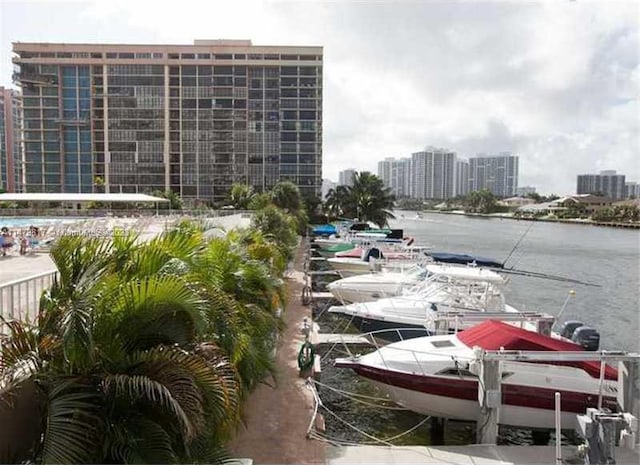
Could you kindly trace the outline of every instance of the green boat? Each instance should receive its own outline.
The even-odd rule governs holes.
[[[356,246],[352,243],[346,243],[342,244],[338,244],[325,247],[319,249],[319,254],[325,257],[329,258],[333,257],[335,253],[340,252],[347,251],[352,249]]]

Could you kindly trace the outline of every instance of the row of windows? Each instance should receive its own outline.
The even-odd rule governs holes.
[[[116,59],[161,59],[165,57],[164,52],[117,52],[113,51],[104,53],[102,52],[82,52],[78,51],[74,52],[36,52],[22,51],[17,53],[24,59],[37,58],[76,58],[85,59],[90,58],[97,59],[101,58]],[[168,53],[167,57],[170,59],[209,59],[224,60],[239,59],[243,60],[247,59],[252,60],[291,60],[314,61],[322,61],[322,55],[307,55],[285,54],[271,53],[265,54],[261,53],[241,54],[215,53],[208,53],[204,52],[198,53],[182,52],[184,53]]]

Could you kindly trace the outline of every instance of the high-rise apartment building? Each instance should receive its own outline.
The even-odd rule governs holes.
[[[398,198],[405,198],[410,196],[411,158],[403,158],[399,159],[391,158],[386,158],[378,163],[378,176],[383,182],[386,187],[390,188],[392,193]]]
[[[626,197],[625,180],[625,175],[617,174],[615,170],[600,171],[600,174],[586,174],[577,176],[577,194],[599,194],[615,200],[623,199]]]
[[[456,160],[455,182],[455,196],[461,196],[469,194],[469,162],[466,160]]]
[[[324,201],[331,190],[336,188],[338,184],[336,182],[332,181],[329,179],[322,179],[321,194],[321,199]]]
[[[268,189],[281,180],[290,180],[299,186],[302,193],[320,196],[322,167],[322,47],[274,46],[253,46],[250,41],[198,40],[192,45],[118,45],[94,44],[14,43],[15,79],[22,89],[24,99],[25,191],[32,192],[144,192],[169,189],[188,199],[224,200],[233,183],[248,183],[259,191]]]
[[[515,195],[518,184],[518,174],[519,160],[517,156],[513,156],[508,152],[503,152],[494,156],[487,156],[483,154],[469,159],[469,192],[486,189],[498,197],[505,198]]]
[[[518,187],[516,190],[516,195],[519,196],[525,196],[530,194],[534,194],[536,193],[536,189],[535,187],[527,186],[521,186],[523,187]]]
[[[21,192],[22,188],[22,156],[20,131],[21,125],[21,102],[20,97],[17,91],[0,87],[0,188],[10,192]]]
[[[625,194],[626,198],[636,198],[636,199],[640,198],[640,185],[636,182],[626,182],[625,185]]]
[[[339,174],[338,186],[353,186],[353,179],[356,173],[356,169],[345,169],[347,170],[340,171]]]
[[[454,197],[455,181],[456,157],[456,153],[444,149],[426,148],[424,151],[413,153],[411,160],[412,184],[412,197],[419,199],[446,199]]]

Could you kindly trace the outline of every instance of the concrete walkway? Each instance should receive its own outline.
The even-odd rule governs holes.
[[[302,270],[304,255],[304,246],[299,246],[294,261],[294,271],[287,279],[288,304],[283,316],[286,328],[281,337],[276,359],[278,374],[275,387],[260,385],[249,397],[244,407],[244,416],[245,424],[241,426],[236,437],[228,447],[232,456],[251,458],[255,464],[308,464],[325,463],[324,443],[306,438],[306,431],[312,415],[313,397],[304,380],[298,376],[297,355],[304,338],[300,331],[305,316],[311,322],[311,310],[301,304],[301,293],[303,285]]]
[[[401,447],[362,446],[342,447],[327,447],[327,465],[389,465],[393,464],[412,465],[437,465],[441,464],[460,465],[554,465],[555,461],[555,446],[518,446],[471,445],[467,446],[448,446],[426,447],[417,446]],[[639,451],[620,448],[616,448],[616,462],[620,465],[637,465],[640,461]],[[577,447],[564,446],[562,450],[563,463],[580,464],[584,463],[582,459],[576,455]]]

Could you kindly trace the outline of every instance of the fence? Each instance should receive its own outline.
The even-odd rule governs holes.
[[[0,285],[0,315],[5,319],[15,319],[31,323],[35,322],[38,313],[40,297],[43,291],[49,288],[58,274],[58,270],[52,270],[31,276],[8,282]],[[4,325],[0,325],[0,333],[4,333]]]

